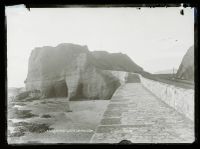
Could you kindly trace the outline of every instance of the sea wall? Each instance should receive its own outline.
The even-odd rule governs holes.
[[[139,74],[141,82],[148,90],[149,90],[153,93],[159,98],[167,104],[172,107],[180,113],[181,113],[187,117],[191,120],[194,121],[194,90],[192,89],[187,89],[176,87],[172,85],[171,85],[156,81],[145,78],[140,75]]]

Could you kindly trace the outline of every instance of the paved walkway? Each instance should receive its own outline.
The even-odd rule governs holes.
[[[194,129],[193,122],[177,112],[159,99],[157,98],[140,83],[129,83],[122,86],[116,91],[111,100],[108,106],[100,123],[91,139],[90,143],[117,143],[124,139],[129,140],[133,143],[192,143],[194,140]]]

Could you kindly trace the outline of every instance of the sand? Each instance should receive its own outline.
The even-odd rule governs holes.
[[[8,144],[29,143],[85,143],[89,143],[91,138],[94,133],[95,129],[99,123],[106,108],[110,100],[96,100],[74,101],[70,101],[70,107],[73,112],[66,112],[66,106],[67,102],[66,98],[52,98],[50,99],[45,99],[37,100],[29,102],[22,102],[26,105],[19,106],[18,103],[14,103],[15,108],[19,110],[31,110],[31,113],[36,115],[35,117],[18,119],[14,118],[10,118],[8,124],[9,125],[8,130],[12,133],[13,128],[9,123],[14,123],[22,121],[30,123],[47,124],[53,129],[42,133],[28,132],[30,131],[25,132],[25,135],[20,137],[8,137]],[[50,117],[45,118],[44,115],[48,115]],[[9,109],[8,114],[9,116]]]

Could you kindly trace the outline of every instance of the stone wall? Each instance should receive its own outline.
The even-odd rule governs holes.
[[[167,84],[145,78],[140,75],[140,78],[141,82],[144,86],[167,104],[172,107],[180,113],[181,113],[193,121],[194,121],[194,91],[193,89],[189,89],[179,88],[172,85]]]

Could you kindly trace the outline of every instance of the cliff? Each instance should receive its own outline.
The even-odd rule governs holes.
[[[190,47],[184,56],[177,72],[176,77],[179,78],[187,80],[194,81],[194,46],[193,46],[191,47]]]
[[[123,71],[132,72],[139,72],[143,71],[143,69],[131,60],[126,54],[118,53],[109,53],[105,51],[96,51],[92,52],[92,54],[96,59],[96,60],[99,65],[96,67],[102,68],[100,69],[111,70]]]
[[[87,46],[82,46],[68,43],[64,43],[54,47],[47,46],[39,48],[35,48],[32,52],[29,58],[28,73],[27,78],[25,82],[27,91],[36,90],[40,90],[44,97],[64,97],[69,96],[71,100],[82,98],[93,99],[109,99],[120,84],[120,80],[109,71],[102,71],[106,69],[117,70],[119,68],[124,71],[130,71],[141,70],[137,68],[132,69],[137,66],[133,62],[134,67],[130,65],[132,61],[128,57],[123,55],[124,59],[119,63],[114,63],[117,61],[117,58],[113,58],[113,54],[110,59],[116,59],[115,61],[106,61],[101,64],[101,58],[97,59],[97,55],[93,53],[88,50]],[[121,55],[117,54],[118,59]],[[128,69],[130,66],[130,70]]]

